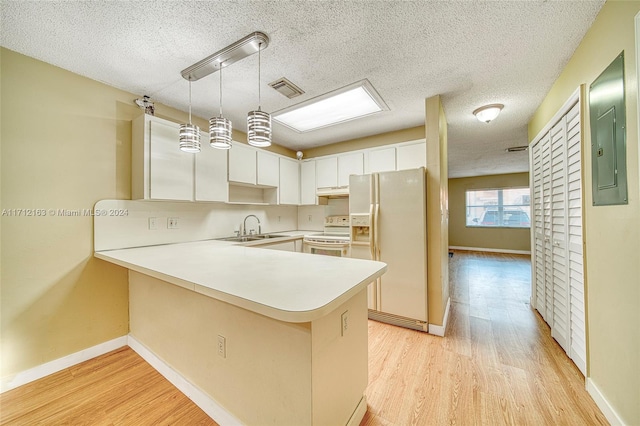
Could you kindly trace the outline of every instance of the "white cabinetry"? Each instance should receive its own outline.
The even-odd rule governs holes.
[[[351,153],[338,155],[338,186],[349,186],[349,175],[362,175],[364,172],[364,155],[361,151],[356,153]]]
[[[422,167],[426,167],[426,141],[414,144],[402,145],[397,147],[397,162],[396,164],[397,170],[404,170]]]
[[[133,120],[132,127],[132,199],[141,199],[174,200],[192,201],[194,197],[194,154],[182,152],[179,148],[179,125],[175,123],[145,114]]]
[[[228,173],[230,182],[246,183],[255,185],[257,180],[257,166],[256,168],[257,155],[256,150],[252,147],[241,143],[233,142],[232,148],[229,151],[229,168]]]
[[[337,187],[338,185],[338,161],[337,157],[330,157],[324,158],[317,159],[316,164],[316,188]]]
[[[298,205],[300,202],[300,166],[298,161],[281,157],[279,160],[279,169],[280,173],[279,182],[279,204],[283,204]]]
[[[300,165],[300,184],[301,188],[300,192],[301,196],[300,203],[302,205],[316,205],[316,160],[305,160]]]
[[[374,149],[367,152],[367,163],[365,169],[365,173],[376,173],[396,170],[396,150],[395,146],[390,148]]]
[[[227,180],[228,166],[228,150],[224,150],[213,148],[205,143],[201,152],[195,155],[195,201],[213,201],[228,202],[228,184]],[[201,140],[206,140],[205,135],[201,135]]]
[[[257,184],[259,185],[272,186],[277,187],[280,179],[279,168],[279,158],[277,155],[261,150],[257,150]]]

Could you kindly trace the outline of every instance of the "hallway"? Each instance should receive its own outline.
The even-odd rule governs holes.
[[[551,337],[549,327],[529,305],[530,289],[530,260],[528,256],[456,251],[450,262],[450,281],[451,309],[446,338],[442,338],[369,320],[369,384],[366,391],[369,409],[361,425],[434,425],[457,424],[577,425],[609,424],[585,390],[584,377]]]

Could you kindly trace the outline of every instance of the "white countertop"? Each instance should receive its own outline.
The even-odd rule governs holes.
[[[385,263],[373,261],[265,249],[223,241],[210,240],[195,242],[113,250],[95,252],[96,257],[136,271],[275,319],[288,322],[307,322],[324,316],[352,297],[385,272],[387,268]],[[291,237],[269,240],[275,242],[299,238],[308,231],[282,232]]]

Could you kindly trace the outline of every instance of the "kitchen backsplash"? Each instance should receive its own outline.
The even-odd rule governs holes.
[[[239,230],[246,215],[255,214],[260,220],[262,233],[280,232],[298,229],[298,206],[275,206],[241,205],[214,203],[199,203],[117,200],[102,200],[96,204],[94,222],[94,246],[96,251],[123,248],[213,239],[233,235],[235,230]],[[247,223],[247,230],[257,229],[256,218],[248,218]],[[320,206],[321,210],[313,214],[313,223],[317,218],[322,223],[324,206]],[[170,225],[178,219],[174,229],[169,229]],[[306,224],[299,229],[308,229]]]

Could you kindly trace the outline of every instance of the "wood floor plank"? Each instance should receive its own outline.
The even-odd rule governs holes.
[[[361,425],[538,425],[609,424],[586,391],[584,377],[551,336],[549,328],[538,314],[529,306],[530,292],[530,261],[528,256],[456,251],[450,263],[451,315],[446,337],[442,338],[373,321],[369,325],[369,384],[367,388],[368,412]]]
[[[117,425],[178,424],[191,425],[217,425],[205,413],[163,377],[130,348],[124,347],[7,392],[0,395],[0,425]]]

